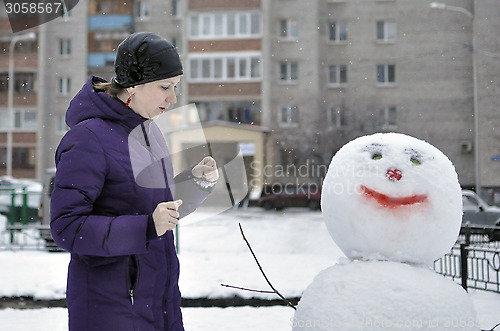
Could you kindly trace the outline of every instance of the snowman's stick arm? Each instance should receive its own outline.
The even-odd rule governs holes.
[[[253,292],[262,293],[274,294],[276,292],[272,291],[258,290],[245,288],[241,287],[234,286],[225,284],[221,284],[221,286],[229,288],[237,289],[247,291]]]
[[[493,331],[498,327],[500,326],[500,323],[496,325],[491,329],[489,330],[480,330],[483,331]]]
[[[284,301],[288,304],[287,305],[291,307],[296,310],[296,307],[288,300],[276,290],[269,280],[267,276],[263,270],[253,250],[244,233],[240,222],[239,225],[241,234],[256,262],[263,276],[270,287],[273,291],[275,293]]]

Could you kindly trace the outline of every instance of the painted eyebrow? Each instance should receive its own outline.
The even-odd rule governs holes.
[[[372,143],[372,144],[366,146],[361,150],[364,151],[372,152],[375,151],[381,151],[386,145],[376,143]]]
[[[422,154],[418,151],[412,148],[407,148],[403,151],[405,151],[405,153],[410,154],[416,156],[422,156]]]

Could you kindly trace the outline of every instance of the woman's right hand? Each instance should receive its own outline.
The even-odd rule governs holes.
[[[155,209],[153,213],[153,219],[155,226],[156,231],[158,236],[161,236],[167,232],[165,231],[173,230],[176,226],[178,222],[179,215],[178,210],[179,206],[182,204],[182,200],[178,200],[174,201],[171,201],[159,203]]]

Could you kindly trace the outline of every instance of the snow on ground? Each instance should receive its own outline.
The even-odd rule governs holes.
[[[240,223],[247,239],[250,243],[263,269],[275,287],[287,297],[300,296],[305,288],[319,271],[335,263],[342,254],[329,236],[320,212],[305,212],[301,210],[287,210],[283,213],[249,210],[236,213],[227,213],[202,221],[182,223],[179,230],[179,256],[181,264],[181,274],[180,285],[183,296],[188,298],[199,297],[228,297],[236,294],[245,297],[278,298],[274,295],[259,294],[221,287],[221,283],[255,289],[270,290],[260,272],[256,263],[241,235],[238,223]]]
[[[280,307],[257,307],[215,308],[182,308],[184,323],[186,331],[230,331],[234,330],[245,331],[290,331],[294,312],[291,308],[279,306]],[[42,309],[21,310],[11,309],[0,310],[0,324],[2,330],[17,331],[67,331],[67,310],[63,308],[46,308]],[[482,309],[479,315],[480,324],[483,329],[490,329],[499,322],[500,294],[477,291],[472,293],[474,304]]]
[[[293,309],[284,307],[240,307],[236,308],[182,308],[185,330],[190,331],[231,331],[235,330],[244,331],[291,331],[291,320],[293,316]],[[50,308],[27,310],[8,309],[0,310],[0,329],[11,331],[67,331],[67,310],[62,308]]]
[[[247,211],[229,212],[206,220],[181,222],[179,230],[179,257],[181,264],[180,288],[184,298],[217,297],[231,297],[235,295],[249,297],[278,298],[274,296],[220,287],[221,283],[250,288],[269,290],[269,289],[241,235],[238,223],[240,223],[264,270],[275,287],[287,297],[298,297],[319,271],[335,263],[342,254],[330,238],[319,212],[311,213],[300,210],[287,210],[283,213],[271,212],[264,212],[259,209],[248,209]],[[0,255],[1,264],[9,267],[0,269],[0,278],[5,285],[0,286],[0,297],[21,296],[32,296],[36,299],[60,299],[65,297],[66,276],[69,254],[65,253],[51,253],[36,251],[2,251]]]
[[[309,212],[303,209],[287,209],[283,212],[270,212],[252,208],[244,210],[232,211],[205,219],[181,220],[179,230],[181,272],[180,287],[184,298],[209,298],[240,296],[276,299],[276,295],[260,294],[222,287],[221,283],[237,286],[265,290],[269,289],[240,233],[238,222],[242,225],[244,232],[268,277],[275,287],[286,297],[299,297],[318,272],[334,264],[343,255],[330,238],[320,212]],[[64,299],[69,254],[34,251],[0,251],[0,297],[21,296],[32,296],[38,299]],[[239,307],[235,308],[183,308],[186,330],[240,330],[244,331],[263,330],[290,330],[294,310],[286,307]],[[19,331],[23,330],[58,331],[67,329],[67,310],[62,308],[23,310],[6,309],[0,311],[1,330]],[[470,291],[483,328],[491,328],[500,321],[500,294],[480,291]]]

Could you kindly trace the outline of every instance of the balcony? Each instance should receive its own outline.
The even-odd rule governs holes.
[[[88,67],[103,67],[113,65],[115,59],[116,53],[112,52],[108,53],[104,52],[99,53],[98,52],[94,53],[89,53],[88,56]]]
[[[259,126],[261,125],[261,101],[245,100],[228,100],[226,101],[195,101],[196,107],[198,111],[199,117],[202,123],[215,122],[226,122],[242,124],[247,124]]]
[[[19,107],[32,107],[37,105],[37,94],[35,93],[18,93],[14,92],[13,97],[13,102],[14,106]],[[8,100],[8,93],[5,91],[0,91],[0,107],[7,106]]]
[[[22,68],[35,69],[38,67],[38,52],[21,53],[17,52],[14,57],[14,66],[17,71]],[[0,54],[0,69],[7,71],[9,64],[8,48],[6,52]]]
[[[105,30],[125,30],[129,31],[133,30],[133,21],[134,23],[133,15],[127,14],[108,14],[104,15],[97,15],[89,16],[88,21],[88,31]]]

